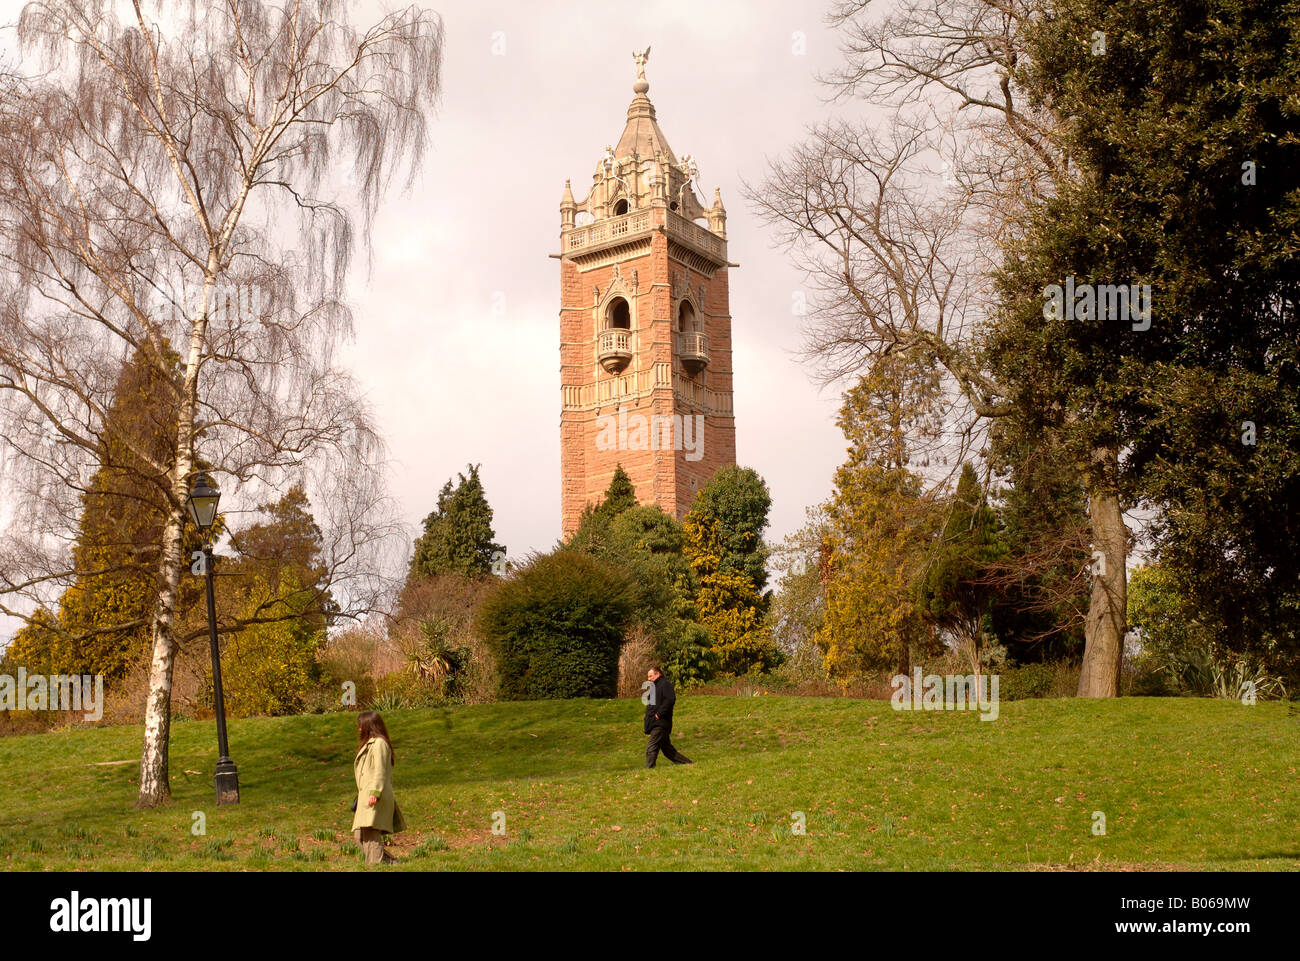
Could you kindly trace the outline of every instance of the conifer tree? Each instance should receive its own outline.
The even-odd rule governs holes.
[[[461,473],[455,487],[449,479],[440,491],[436,508],[424,519],[424,532],[416,542],[410,572],[412,577],[427,577],[452,572],[469,578],[491,573],[493,562],[504,554],[504,548],[495,542],[492,524],[493,514],[479,476],[479,465],[470,464],[467,475]]]
[[[19,631],[6,654],[14,664],[41,665],[50,673],[103,674],[109,681],[122,677],[136,658],[147,650],[157,589],[158,543],[165,517],[165,475],[149,469],[148,460],[164,462],[176,429],[174,417],[155,398],[176,386],[165,382],[164,370],[179,378],[179,358],[169,347],[164,358],[156,362],[148,344],[134,353],[119,373],[108,417],[118,429],[101,433],[96,458],[97,467],[81,497],[81,511],[71,565],[76,574],[59,600],[56,611]],[[185,585],[186,604],[196,596],[193,585]],[[191,528],[187,548],[198,546]]]
[[[933,646],[918,603],[920,586],[937,529],[935,506],[924,493],[921,477],[910,469],[909,438],[923,440],[937,429],[931,418],[940,384],[931,366],[918,359],[895,355],[879,364],[847,393],[837,422],[849,442],[848,460],[836,472],[834,493],[827,509],[826,543],[830,553],[827,575],[825,619],[816,637],[829,674],[845,679],[882,669],[908,674],[913,655]]]

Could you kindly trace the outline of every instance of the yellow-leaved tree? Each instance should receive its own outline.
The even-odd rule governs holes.
[[[700,623],[708,629],[712,638],[711,650],[719,674],[738,675],[754,671],[766,671],[778,666],[783,658],[764,627],[766,600],[751,577],[737,568],[725,569],[720,520],[704,512],[693,508],[684,521],[684,552],[698,580],[696,603]]]

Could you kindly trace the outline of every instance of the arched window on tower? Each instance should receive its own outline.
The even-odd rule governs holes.
[[[613,328],[630,329],[630,310],[628,302],[620,296],[611,301],[606,310],[606,328]]]
[[[682,301],[678,314],[678,332],[695,331],[697,327],[694,309],[688,301]]]
[[[629,205],[627,199],[620,199],[613,205],[613,216],[619,216],[628,213],[629,209]]]

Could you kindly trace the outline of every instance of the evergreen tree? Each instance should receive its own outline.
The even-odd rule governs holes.
[[[953,635],[967,653],[977,676],[981,669],[981,649],[986,638],[992,635],[992,616],[997,594],[986,578],[992,565],[1005,555],[1005,546],[1000,542],[997,518],[987,503],[973,465],[966,461],[963,466],[956,490],[947,508],[948,512],[939,541],[931,555],[922,588],[922,617]]]
[[[816,636],[829,674],[846,679],[884,669],[908,674],[913,655],[932,647],[932,636],[921,615],[919,592],[938,527],[937,510],[924,494],[921,478],[910,469],[909,438],[922,440],[933,431],[931,416],[940,387],[931,367],[905,356],[889,355],[847,392],[837,422],[849,442],[848,459],[836,472],[834,493],[828,506],[826,544],[829,550],[825,618]]]
[[[322,535],[311,513],[309,502],[302,484],[296,483],[276,501],[258,505],[263,520],[231,535],[231,545],[236,553],[234,559],[222,563],[220,573],[227,589],[234,591],[251,591],[265,598],[268,605],[283,605],[286,612],[292,610],[289,619],[302,621],[305,631],[323,633],[339,608],[329,588],[329,574],[322,562],[323,548]]]
[[[634,485],[620,464],[617,466],[603,500],[597,510],[611,518],[616,517],[624,511],[637,505]]]
[[[754,469],[729,465],[718,470],[698,494],[684,522],[684,553],[698,584],[694,601],[700,622],[710,633],[712,658],[720,673],[734,675],[774,669],[785,657],[772,640],[765,621],[771,598],[765,591],[767,551],[762,535],[767,525],[771,499],[766,483]]]
[[[1065,120],[1061,132],[1078,176],[1042,209],[1011,251],[1001,280],[1004,311],[990,355],[1016,394],[1018,430],[1025,440],[1051,433],[1064,456],[1118,492],[1127,507],[1145,499],[1159,508],[1156,545],[1222,643],[1247,648],[1300,648],[1300,558],[1294,548],[1300,529],[1289,505],[1300,492],[1300,326],[1297,316],[1300,286],[1294,267],[1300,221],[1300,143],[1294,135],[1300,74],[1295,16],[1276,16],[1261,6],[1184,3],[1173,0],[1060,0],[1036,25],[1020,79],[1039,101]],[[1045,310],[1045,289],[1072,276],[1076,286],[1150,285],[1149,316],[1114,316],[1084,294],[1069,312]],[[1123,572],[1113,569],[1093,580],[1124,610]],[[1098,460],[1099,449],[1126,454]],[[1100,31],[1105,51],[1093,50]]]
[[[637,505],[628,477],[619,467],[601,504],[587,507],[576,530],[563,548],[596,557],[620,570],[632,586],[633,609],[632,622],[644,626],[655,640],[654,655],[677,680],[703,680],[712,674],[707,633],[698,629],[694,599],[696,584],[690,565],[683,555],[684,526],[655,505]]]
[[[721,571],[747,577],[761,596],[767,585],[767,550],[763,540],[771,504],[770,492],[761,476],[751,468],[728,465],[719,469],[699,491],[688,517],[700,522],[707,518],[717,522]]]
[[[425,518],[423,535],[416,540],[410,573],[414,577],[425,577],[452,572],[469,578],[490,573],[495,559],[504,553],[504,548],[495,542],[492,524],[493,512],[487,500],[479,475],[479,465],[468,465],[468,475],[460,474],[455,488],[449,479],[440,491],[436,509]]]
[[[169,349],[160,361],[148,345],[135,352],[121,369],[97,450],[97,468],[83,494],[71,567],[79,573],[60,598],[56,612],[18,632],[7,654],[14,664],[43,665],[48,673],[103,674],[109,680],[119,679],[148,647],[157,592],[158,546],[166,511],[165,476],[148,469],[146,458],[166,464],[177,427],[171,405],[158,403],[158,396],[178,388],[167,377],[179,375],[179,358]],[[183,584],[182,604],[192,604],[199,594],[193,583]],[[199,547],[197,532],[191,527],[186,530],[186,551]]]
[[[327,629],[339,608],[329,588],[330,578],[322,560],[324,549],[321,532],[312,515],[304,487],[296,483],[277,500],[257,506],[262,520],[230,535],[234,557],[219,559],[215,572],[227,708],[234,716],[291,714],[300,711],[311,686],[320,676],[317,656],[327,640]],[[203,610],[199,604],[190,613],[190,621]]]
[[[684,552],[698,582],[695,600],[700,622],[710,633],[712,662],[722,674],[740,675],[753,671],[768,671],[780,665],[785,657],[771,639],[764,621],[768,603],[751,577],[734,569],[728,570],[721,523],[716,517],[692,510],[683,525],[685,536]]]

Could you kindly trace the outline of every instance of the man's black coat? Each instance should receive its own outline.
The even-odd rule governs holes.
[[[668,678],[661,674],[653,684],[653,692],[646,706],[644,725],[644,733],[648,735],[654,727],[659,726],[671,729],[673,708],[675,703],[675,692]]]

